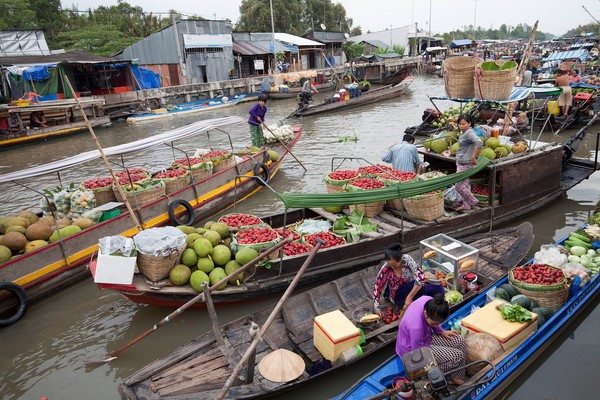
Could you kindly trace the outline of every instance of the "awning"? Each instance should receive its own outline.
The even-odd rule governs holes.
[[[574,49],[584,47],[593,47],[594,45],[594,43],[592,42],[588,42],[584,43],[580,43],[574,44],[570,46],[569,47],[569,48]]]
[[[436,52],[443,51],[447,50],[447,47],[443,47],[438,46],[434,47],[428,47],[425,49],[427,53],[428,52]]]
[[[545,59],[542,61],[548,61],[572,59],[578,59],[581,61],[585,61],[589,53],[588,50],[582,49],[576,49],[578,50],[573,50],[557,52],[552,53]]]
[[[560,95],[563,90],[559,87],[513,87],[511,94],[507,100],[482,100],[471,98],[452,98],[445,96],[434,96],[429,98],[433,100],[447,100],[459,102],[491,103],[495,103],[504,104],[518,101],[526,99],[532,94],[543,94],[547,96],[554,95]]]
[[[454,40],[450,43],[449,47],[451,48],[455,48],[463,46],[468,46],[472,44],[472,41],[469,39],[457,39],[459,40]]]
[[[238,116],[227,117],[203,120],[169,131],[143,139],[103,149],[106,156],[112,156],[124,154],[155,146],[196,135],[213,129],[225,127],[247,122],[246,120]],[[38,176],[63,170],[83,163],[101,158],[99,150],[93,150],[43,165],[36,166],[2,175],[0,175],[0,183],[29,178]]]

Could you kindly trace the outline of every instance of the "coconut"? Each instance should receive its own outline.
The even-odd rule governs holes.
[[[502,146],[499,146],[494,149],[497,158],[507,157],[508,152],[506,148]]]
[[[23,250],[27,243],[27,239],[25,235],[19,232],[9,232],[4,235],[0,241],[0,245],[6,246],[8,248],[14,253],[18,253]]]
[[[485,146],[491,148],[493,151],[496,147],[500,146],[500,142],[498,138],[494,137],[489,137],[485,142]]]
[[[496,158],[496,154],[493,149],[489,148],[485,147],[487,148],[483,148],[483,149],[480,153],[480,155],[487,158],[491,160],[493,160]]]
[[[507,150],[507,155],[511,153],[512,149],[512,146],[510,144],[506,143],[501,145]]]
[[[512,152],[516,154],[524,152],[528,149],[528,146],[526,142],[522,141],[518,141],[512,148]]]

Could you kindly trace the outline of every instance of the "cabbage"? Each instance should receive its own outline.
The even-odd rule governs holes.
[[[454,290],[455,291],[450,291],[446,292],[445,296],[445,300],[449,303],[453,305],[460,303],[463,299],[463,297],[459,292]]]
[[[577,246],[573,246],[570,248],[570,252],[572,255],[581,256],[587,253],[587,249],[583,248],[585,247]]]
[[[568,262],[573,263],[580,263],[580,257],[579,257],[575,255],[569,255],[568,258]]]

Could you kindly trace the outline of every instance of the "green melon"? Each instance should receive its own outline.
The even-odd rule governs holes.
[[[485,146],[491,148],[493,151],[496,147],[500,146],[500,142],[498,138],[494,137],[489,137],[485,142]]]
[[[485,148],[484,147],[480,153],[480,155],[487,158],[491,160],[493,160],[496,158],[496,154],[494,150],[488,147]]]
[[[181,263],[189,267],[192,267],[196,265],[198,260],[198,256],[195,250],[194,249],[186,248],[182,254],[181,261]]]
[[[497,298],[506,301],[510,301],[510,297],[506,290],[500,287],[497,287],[494,294],[495,298]]]
[[[215,268],[210,272],[209,277],[211,285],[212,286],[227,276],[224,269],[219,267]],[[227,281],[223,283],[215,289],[220,290],[225,289],[227,285]]]
[[[437,153],[441,153],[444,151],[448,148],[448,143],[446,139],[444,138],[439,138],[441,139],[436,139],[431,142],[431,150],[435,151]]]
[[[198,239],[194,242],[193,247],[198,257],[206,257],[212,253],[213,247],[213,246],[210,241],[204,238],[199,238],[201,239]]]
[[[203,284],[205,282],[209,282],[210,284],[210,278],[205,272],[198,270],[192,273],[190,277],[190,284],[195,291],[200,293],[204,291]]]
[[[231,260],[226,264],[224,269],[227,276],[234,272],[242,266],[236,261],[235,260]],[[242,271],[237,275],[233,277],[229,280],[229,283],[233,285],[240,285],[243,281],[244,276],[244,272]]]
[[[517,289],[508,283],[498,286],[501,288],[505,290],[508,294],[510,299],[515,296],[519,295],[520,293]]]
[[[209,257],[201,257],[203,258],[199,258],[196,265],[197,269],[206,273],[210,273],[215,267],[213,260]]]
[[[244,248],[236,253],[235,258],[235,259],[240,265],[244,265],[246,264],[258,256],[258,252],[256,250],[249,248]]]
[[[546,319],[543,312],[540,308],[536,307],[537,308],[532,308],[531,312],[532,312],[538,315],[537,321],[537,325],[538,329],[544,325],[546,321]]]
[[[231,259],[232,254],[230,249],[224,245],[220,244],[213,248],[213,253],[212,251],[211,257],[214,263],[219,266],[223,266],[227,264]]]
[[[169,278],[172,284],[176,286],[182,286],[186,284],[189,280],[192,273],[189,266],[183,264],[179,264],[174,267],[170,270]]]
[[[531,306],[531,299],[525,295],[519,294],[519,295],[512,297],[510,301],[511,304],[518,304],[524,308],[530,311],[531,311],[532,307]]]

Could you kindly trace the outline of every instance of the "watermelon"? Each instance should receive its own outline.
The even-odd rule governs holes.
[[[539,308],[544,316],[545,320],[549,320],[554,314],[554,311],[547,307],[542,307],[544,306],[540,307]]]
[[[511,298],[520,294],[520,292],[514,287],[508,283],[504,284],[499,286],[504,289],[509,295],[510,299]]]
[[[546,319],[542,310],[538,307],[531,309],[531,311],[536,314],[537,314],[538,317],[537,322],[537,327],[538,329],[544,325],[546,321]]]
[[[511,298],[507,292],[506,290],[501,287],[497,287],[494,294],[495,298],[497,298],[508,302],[509,300],[510,302]]]
[[[538,303],[535,299],[531,298],[529,298],[531,302],[531,308],[534,309],[532,308],[537,308],[539,307]]]
[[[524,295],[520,294],[516,296],[515,296],[510,299],[510,303],[513,304],[518,304],[524,308],[530,311],[531,311],[532,307],[531,306],[531,299]]]

